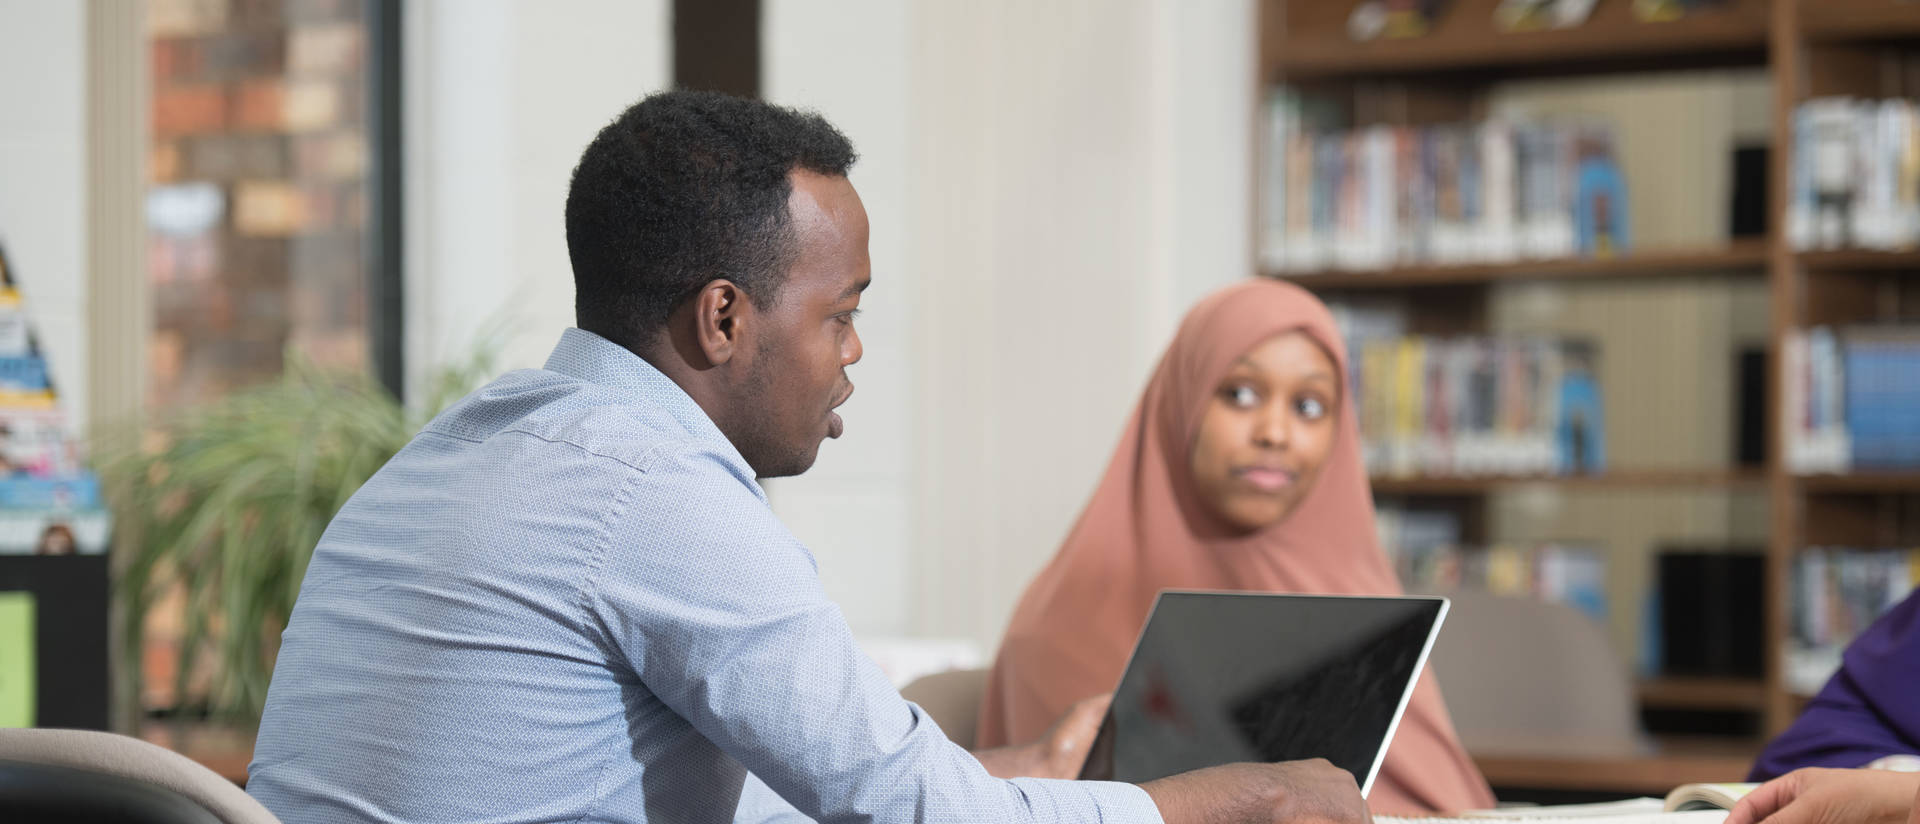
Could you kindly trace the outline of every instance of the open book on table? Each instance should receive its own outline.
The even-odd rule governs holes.
[[[1456,817],[1408,818],[1376,815],[1374,820],[1380,824],[1409,824],[1416,822],[1500,821],[1515,822],[1578,821],[1582,824],[1721,824],[1728,810],[1742,797],[1755,788],[1757,784],[1726,783],[1722,784],[1690,784],[1676,788],[1663,799],[1645,798],[1595,804],[1509,807],[1463,812]]]

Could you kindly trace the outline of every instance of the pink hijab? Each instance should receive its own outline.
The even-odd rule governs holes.
[[[1202,507],[1189,480],[1190,450],[1214,386],[1233,361],[1268,338],[1291,330],[1302,330],[1329,352],[1345,385],[1346,352],[1329,311],[1297,285],[1253,279],[1213,293],[1188,313],[1133,413],[1094,495],[1057,555],[1027,589],[1010,624],[989,681],[978,728],[978,746],[991,747],[1035,739],[1078,699],[1114,689],[1156,594],[1166,588],[1345,594],[1398,594],[1402,591],[1377,541],[1370,491],[1361,458],[1350,386],[1343,390],[1333,450],[1316,486],[1285,521],[1252,534],[1235,535]],[[1458,742],[1431,669],[1422,676],[1369,796],[1375,813],[1410,813],[1491,807],[1495,800],[1488,786]]]

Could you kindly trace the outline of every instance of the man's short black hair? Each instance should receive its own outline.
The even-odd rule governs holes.
[[[787,203],[792,190],[787,174],[796,169],[844,177],[857,157],[848,139],[820,115],[712,92],[668,91],[644,98],[602,129],[584,152],[573,174],[565,211],[567,241],[576,287],[576,323],[633,351],[647,344],[677,307],[710,281],[724,278],[739,286],[763,309],[774,301],[793,251]]]

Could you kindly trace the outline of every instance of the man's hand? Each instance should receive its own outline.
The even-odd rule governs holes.
[[[1910,815],[1920,816],[1914,808],[1920,801],[1920,774],[1866,769],[1835,769],[1809,768],[1795,771],[1762,785],[1739,801],[1727,818],[1725,824],[1905,824]]]
[[[1024,777],[1070,779],[1078,778],[1092,742],[1103,720],[1112,697],[1110,693],[1091,697],[1073,704],[1046,734],[1035,742],[973,753],[991,775],[1002,778]]]
[[[1155,801],[1166,824],[1370,824],[1371,818],[1352,775],[1323,759],[1272,764],[1232,764],[1180,774],[1141,785]]]

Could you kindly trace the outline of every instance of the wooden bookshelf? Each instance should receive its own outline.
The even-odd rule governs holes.
[[[1697,677],[1664,677],[1641,681],[1638,687],[1638,696],[1642,707],[1664,709],[1685,709],[1718,711],[1733,710],[1757,712],[1764,710],[1767,699],[1767,684],[1764,678]]]
[[[1896,251],[1890,252],[1859,250],[1803,252],[1796,255],[1796,259],[1810,271],[1846,272],[1863,271],[1910,270],[1920,276],[1920,251]]]
[[[1483,494],[1505,487],[1528,485],[1546,485],[1569,490],[1613,490],[1652,487],[1666,487],[1764,490],[1767,480],[1764,473],[1756,471],[1718,470],[1624,471],[1591,475],[1452,477],[1407,477],[1375,476],[1370,482],[1376,496],[1451,496]]]
[[[1472,759],[1497,790],[1540,790],[1622,794],[1659,797],[1680,784],[1737,782],[1743,781],[1763,742],[1746,740],[1724,741],[1679,737],[1658,738],[1642,751],[1623,754],[1591,754],[1523,751],[1511,752],[1473,752]]]
[[[1765,0],[1732,0],[1723,7],[1668,23],[1643,23],[1633,18],[1628,2],[1601,2],[1584,25],[1569,29],[1511,33],[1495,30],[1491,16],[1499,0],[1461,0],[1451,4],[1432,32],[1420,38],[1355,42],[1347,35],[1346,24],[1352,2],[1297,2],[1288,5],[1284,26],[1263,29],[1267,77],[1279,75],[1297,81],[1440,72],[1561,75],[1674,65],[1762,65],[1766,62],[1768,22]]]
[[[1909,494],[1920,495],[1920,472],[1861,472],[1845,474],[1797,476],[1796,480],[1804,491],[1812,494],[1831,493],[1874,494]]]
[[[1554,280],[1663,277],[1709,273],[1762,275],[1768,260],[1768,247],[1763,240],[1733,242],[1720,249],[1640,252],[1610,258],[1575,258],[1490,264],[1398,267],[1368,272],[1334,271],[1303,273],[1268,271],[1265,275],[1290,280],[1310,288],[1333,290],[1393,289],[1412,287],[1478,284],[1507,280]]]
[[[1354,42],[1346,32],[1347,18],[1359,0],[1259,0],[1255,110],[1263,113],[1267,90],[1282,82],[1336,100],[1355,124],[1426,125],[1480,119],[1487,113],[1487,91],[1494,82],[1573,75],[1665,71],[1712,65],[1764,66],[1771,89],[1767,237],[1708,248],[1633,253],[1610,259],[1571,259],[1479,265],[1395,267],[1373,272],[1290,273],[1249,269],[1324,293],[1380,293],[1418,296],[1416,325],[1435,334],[1472,333],[1486,324],[1485,292],[1463,287],[1504,282],[1580,283],[1726,275],[1730,292],[1744,275],[1766,279],[1768,350],[1805,325],[1913,321],[1887,305],[1908,306],[1911,284],[1920,282],[1920,251],[1797,251],[1781,231],[1790,194],[1794,110],[1805,99],[1824,95],[1913,96],[1911,67],[1920,61],[1920,3],[1897,0],[1731,0],[1667,24],[1639,22],[1627,2],[1598,2],[1585,24],[1566,30],[1504,33],[1492,21],[1499,0],[1460,0],[1446,5],[1430,32],[1419,38]],[[1920,494],[1920,472],[1797,477],[1778,458],[1786,452],[1781,428],[1769,425],[1769,464],[1754,471],[1612,472],[1593,477],[1375,478],[1376,495],[1430,496],[1483,521],[1491,492],[1533,483],[1571,490],[1659,489],[1758,490],[1766,492],[1767,589],[1764,634],[1767,674],[1763,679],[1659,679],[1636,689],[1646,706],[1760,711],[1766,731],[1782,730],[1802,707],[1783,685],[1781,651],[1788,630],[1786,578],[1799,547],[1844,536],[1889,534],[1888,498]],[[1476,757],[1496,784],[1656,792],[1694,780],[1739,780],[1757,744],[1668,747],[1598,767],[1578,759]],[[1782,384],[1776,371],[1768,376],[1764,399],[1768,409],[1781,409]],[[1263,152],[1263,116],[1254,117],[1256,158]],[[1259,180],[1249,186],[1258,226]]]
[[[1825,44],[1851,41],[1872,42],[1920,38],[1920,8],[1901,0],[1802,0],[1799,10],[1799,26],[1808,42]]]

